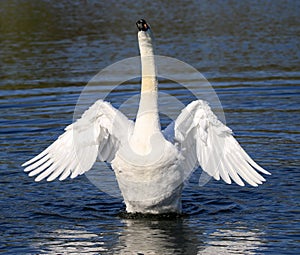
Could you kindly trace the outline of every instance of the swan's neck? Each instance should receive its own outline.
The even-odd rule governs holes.
[[[153,45],[153,41],[150,30],[149,32],[139,32],[138,37],[140,52],[141,57],[142,77],[141,93],[150,92],[157,92],[157,86],[156,71],[154,55]]]
[[[151,34],[148,34],[142,31],[139,35],[139,43],[141,58],[142,73],[141,96],[134,131],[134,137],[141,141],[143,143],[147,143],[149,138],[154,134],[160,131],[160,126],[158,110],[158,103],[157,84],[156,72],[152,42]]]

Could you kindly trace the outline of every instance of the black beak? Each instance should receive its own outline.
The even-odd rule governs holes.
[[[136,24],[139,31],[148,31],[146,30],[150,29],[150,27],[144,19],[141,19],[137,21]]]

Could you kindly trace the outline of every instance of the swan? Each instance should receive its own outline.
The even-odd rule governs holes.
[[[204,172],[218,180],[222,179],[230,185],[233,181],[239,185],[244,186],[244,181],[253,186],[257,186],[266,180],[260,173],[269,175],[270,173],[254,162],[242,148],[233,136],[232,130],[217,119],[207,102],[200,100],[193,101],[184,108],[176,119],[165,130],[161,130],[158,111],[158,83],[156,75],[152,32],[150,26],[145,20],[141,19],[136,22],[138,30],[138,38],[142,68],[141,94],[136,121],[129,120],[125,115],[115,108],[108,102],[101,100],[96,101],[77,121],[65,128],[65,132],[53,143],[38,155],[22,165],[30,176],[37,176],[35,181],[40,181],[47,177],[47,182],[56,179],[63,180],[68,177],[74,178],[90,170],[97,158],[101,161],[110,163],[115,175],[126,206],[126,212],[131,213],[147,213],[156,214],[174,212],[181,212],[181,196],[184,183],[195,169],[200,166]]]

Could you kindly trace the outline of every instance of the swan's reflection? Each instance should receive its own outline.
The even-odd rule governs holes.
[[[245,228],[229,225],[229,228],[233,227],[233,229],[219,229],[207,235],[204,230],[197,226],[192,227],[188,219],[180,219],[175,221],[162,221],[124,220],[126,226],[119,239],[119,243],[117,246],[118,254],[205,254],[256,254],[257,250],[261,250],[262,242],[260,238],[261,233],[256,230],[249,230]]]
[[[201,246],[201,241],[196,232],[187,225],[189,224],[184,224],[182,219],[168,220],[160,220],[138,219],[134,220],[130,219],[131,220],[124,220],[125,226],[123,231],[120,236],[116,254],[192,254],[190,255],[197,254],[198,250],[198,246]]]
[[[177,219],[164,220],[142,219],[123,219],[117,227],[115,221],[112,225],[90,226],[75,227],[72,229],[58,229],[54,230],[45,237],[40,237],[38,239],[33,239],[35,249],[48,254],[160,254],[187,254],[191,255],[202,254],[256,254],[262,251],[262,233],[257,230],[251,230],[234,225],[225,225],[218,229],[213,231],[209,229],[204,230],[198,223],[186,218],[181,218]],[[211,224],[211,228],[217,227]]]
[[[99,227],[94,226],[89,233],[85,227],[75,227],[72,229],[60,229],[52,230],[52,233],[47,233],[45,237],[40,237],[32,240],[35,249],[42,253],[53,254],[160,254],[188,254],[195,255],[198,251],[197,247],[202,245],[201,240],[197,237],[197,233],[192,230],[187,224],[184,224],[182,219],[162,220],[136,219],[126,219],[119,223],[123,224],[117,229],[116,225],[106,225],[107,229],[103,229],[103,225]],[[114,228],[113,231],[109,231],[110,228]],[[86,227],[91,229],[91,226]]]

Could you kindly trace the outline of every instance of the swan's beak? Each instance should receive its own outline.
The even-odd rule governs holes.
[[[141,19],[137,21],[136,24],[139,31],[146,31],[150,29],[149,23],[148,25],[147,22],[143,19]]]

